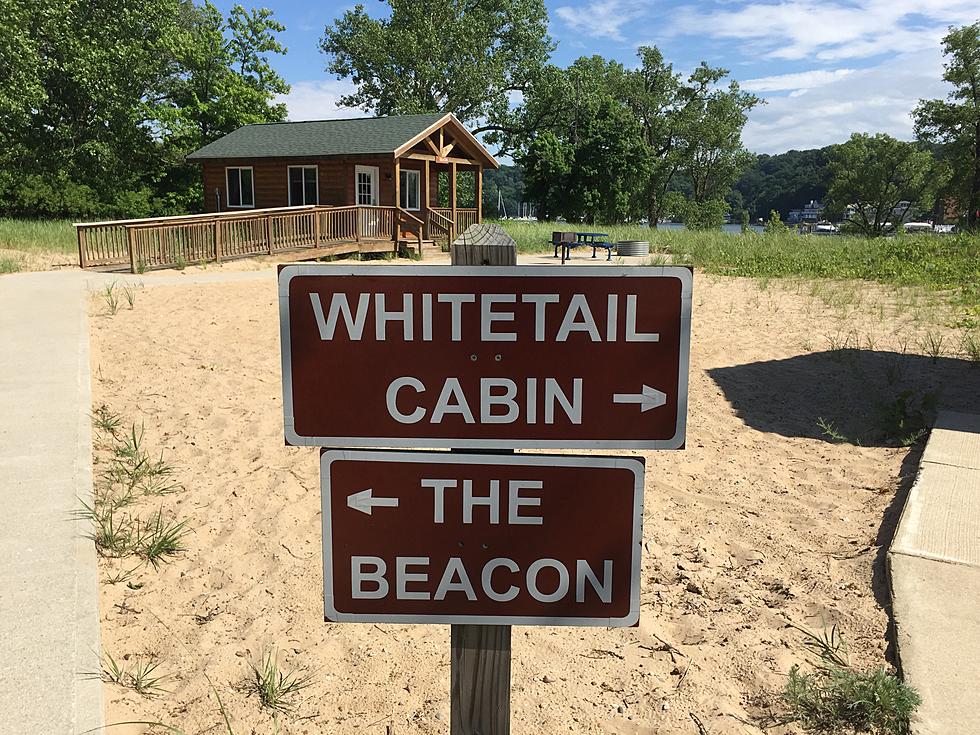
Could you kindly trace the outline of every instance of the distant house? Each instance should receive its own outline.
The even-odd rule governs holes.
[[[499,164],[454,115],[436,113],[373,118],[256,124],[241,127],[189,155],[186,160],[202,165],[204,188],[204,207],[207,212],[320,204],[400,207],[428,223],[430,210],[454,222],[458,231],[482,219],[482,174],[484,167],[499,168]]]

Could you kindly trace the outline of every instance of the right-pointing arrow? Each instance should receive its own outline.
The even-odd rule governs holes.
[[[613,403],[635,404],[639,404],[641,412],[645,412],[654,408],[665,405],[667,399],[667,395],[660,391],[644,384],[641,393],[632,394],[628,393],[617,393],[613,395]]]

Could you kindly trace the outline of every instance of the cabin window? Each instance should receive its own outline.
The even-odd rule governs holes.
[[[289,206],[312,205],[318,204],[318,182],[316,166],[288,166]]]
[[[406,169],[400,170],[400,207],[407,210],[412,210],[416,211],[420,209],[420,172],[416,170]]]
[[[249,208],[254,207],[253,171],[251,167],[228,167],[226,172],[227,204],[229,208]]]

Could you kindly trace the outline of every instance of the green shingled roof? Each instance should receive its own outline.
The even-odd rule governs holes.
[[[189,161],[228,158],[309,157],[351,154],[372,154],[391,153],[411,139],[444,117],[445,113],[424,114],[371,118],[257,124],[247,125],[224,136],[187,156]]]

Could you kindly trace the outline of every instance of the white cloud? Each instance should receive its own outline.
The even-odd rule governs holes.
[[[590,36],[615,40],[623,40],[622,30],[623,26],[640,17],[650,5],[640,0],[594,0],[584,5],[574,6],[560,6],[555,11],[556,15],[574,30]]]
[[[347,108],[339,106],[340,97],[354,91],[354,85],[346,80],[321,80],[319,81],[303,81],[292,83],[289,94],[279,96],[276,101],[286,103],[288,112],[288,120],[293,121],[314,120],[359,117],[363,117],[368,114],[357,108]]]
[[[720,39],[730,39],[743,44],[748,52],[772,59],[833,61],[864,58],[887,53],[907,53],[937,47],[948,26],[975,22],[980,15],[976,0],[868,0],[858,3],[835,0],[820,3],[816,0],[782,0],[778,2],[752,2],[738,6],[725,3],[711,10],[704,10],[704,3],[677,8],[667,30],[671,35],[695,35]]]
[[[778,75],[747,80],[740,82],[741,87],[749,91],[758,92],[768,92],[792,90],[796,95],[802,91],[825,85],[836,81],[854,72],[853,69],[844,68],[833,70],[816,70]]]
[[[901,139],[911,139],[913,135],[912,111],[920,98],[944,98],[949,89],[942,79],[942,57],[938,48],[897,56],[887,62],[826,80],[819,86],[805,87],[806,74],[782,76],[786,80],[799,76],[802,86],[787,96],[769,96],[767,104],[753,109],[743,133],[743,142],[748,149],[760,153],[777,153],[792,149],[816,148],[845,141],[853,132],[886,133]],[[772,85],[779,85],[778,77],[773,77]]]

